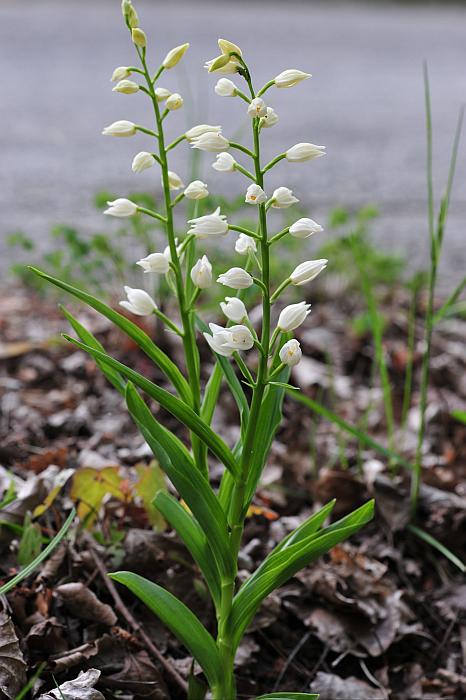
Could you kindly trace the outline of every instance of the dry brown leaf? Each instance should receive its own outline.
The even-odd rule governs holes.
[[[7,698],[13,700],[26,682],[26,667],[13,624],[10,618],[6,612],[0,612],[0,698]]]
[[[369,684],[354,677],[342,678],[337,675],[319,672],[312,683],[312,692],[320,693],[319,700],[387,700],[388,694],[383,690],[369,685]]]
[[[105,700],[104,696],[93,687],[99,680],[101,674],[99,670],[95,669],[88,669],[90,670],[80,672],[76,679],[61,684],[58,688],[51,690],[47,693],[40,696],[38,700],[60,700],[67,698],[74,700]]]
[[[77,582],[60,585],[55,590],[56,594],[62,599],[66,607],[72,614],[81,619],[88,620],[110,626],[116,625],[117,620],[117,616],[109,605],[102,603],[93,592],[88,589],[83,583]]]

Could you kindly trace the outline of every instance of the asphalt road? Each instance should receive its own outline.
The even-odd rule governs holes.
[[[206,75],[202,61],[216,55],[216,38],[221,35],[241,44],[260,84],[285,68],[296,67],[313,73],[314,78],[291,90],[270,90],[268,100],[281,117],[279,124],[265,134],[265,153],[270,156],[301,140],[327,145],[328,156],[310,164],[281,164],[271,175],[268,186],[288,185],[310,209],[310,215],[323,223],[334,204],[354,207],[375,201],[383,213],[373,232],[382,246],[407,251],[416,265],[422,265],[428,256],[425,195],[425,151],[422,72],[422,59],[429,61],[434,118],[436,192],[440,196],[446,176],[450,147],[459,105],[466,99],[466,7],[436,7],[270,2],[161,2],[138,0],[137,5],[143,26],[150,37],[154,63],[171,47],[188,40],[192,43],[181,69],[172,71],[162,83],[171,89],[180,89],[190,107],[170,116],[174,135],[199,122],[222,123],[226,135],[248,122],[241,101],[221,98],[212,93],[216,78]],[[123,196],[129,191],[154,187],[153,170],[134,176],[129,167],[134,153],[147,147],[146,138],[114,139],[101,137],[102,126],[121,118],[148,124],[150,117],[144,97],[112,94],[109,79],[114,66],[133,63],[133,50],[121,20],[118,0],[3,0],[0,6],[0,60],[2,67],[0,107],[0,268],[12,261],[4,242],[5,234],[20,228],[45,246],[48,228],[58,222],[72,222],[88,230],[114,225],[94,211],[91,195],[104,188]],[[464,226],[466,218],[466,137],[461,149],[443,265],[443,280],[449,281],[464,274],[466,251]],[[212,191],[240,191],[244,184],[240,176],[217,175],[210,167],[212,156],[204,156],[204,176]],[[172,168],[185,178],[185,145],[176,150]]]

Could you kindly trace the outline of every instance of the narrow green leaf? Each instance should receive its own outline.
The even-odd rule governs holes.
[[[155,495],[154,504],[164,517],[176,531],[184,543],[203,574],[210,591],[216,607],[220,605],[220,580],[217,567],[205,535],[197,522],[175,498],[166,492],[160,492]]]
[[[413,465],[402,457],[374,440],[366,433],[355,426],[348,423],[336,414],[316,401],[305,395],[301,392],[297,392],[293,390],[287,390],[287,394],[303,404],[316,413],[339,426],[343,430],[352,435],[362,444],[375,450],[392,461],[401,465],[410,470],[413,470]]]
[[[458,410],[454,410],[451,412],[451,416],[458,421],[464,424],[466,424],[466,411]]]
[[[112,579],[124,585],[132,592],[167,626],[198,662],[203,670],[211,686],[215,686],[219,681],[222,675],[221,663],[217,647],[214,640],[191,610],[183,603],[165,589],[139,575],[129,572],[121,571],[109,575]]]
[[[4,595],[40,566],[40,565],[52,552],[65,536],[75,517],[76,511],[73,509],[60,530],[38,556],[12,579],[0,587],[0,595]]]
[[[180,396],[189,404],[192,400],[192,394],[188,383],[174,362],[159,348],[153,342],[149,336],[134,323],[95,297],[34,267],[30,267],[32,272],[82,301],[107,318],[124,332],[129,337],[136,342],[141,349],[164,373],[169,379]]]
[[[208,540],[221,572],[227,576],[231,576],[234,570],[234,565],[229,546],[228,534],[228,527],[226,517],[209,483],[200,471],[196,469],[191,457],[180,441],[158,423],[133,385],[129,382],[126,395],[128,409],[148,444],[156,455],[162,468],[166,472],[173,484],[187,504],[199,523]]]
[[[235,596],[232,609],[231,625],[234,630],[233,641],[233,647],[236,648],[260,604],[271,592],[280,586],[299,571],[340,542],[346,539],[372,518],[373,514],[374,502],[370,501],[356,511],[330,526],[292,544],[267,558],[263,563],[241,587]]]
[[[91,355],[96,359],[100,360],[104,365],[114,369],[138,386],[173,415],[200,438],[220,461],[236,476],[238,469],[236,462],[231,452],[222,439],[213,432],[188,405],[164,389],[158,386],[139,373],[106,354],[99,351],[64,334],[65,338]]]
[[[466,573],[466,567],[465,563],[444,545],[431,535],[418,527],[411,524],[407,526],[411,532],[438,551],[459,569],[462,573]]]
[[[59,308],[67,319],[75,332],[83,343],[100,351],[105,353],[105,350],[101,343],[96,339],[94,335],[79,322],[64,306],[60,305]],[[102,363],[100,361],[96,360],[97,365],[109,382],[116,388],[118,392],[124,395],[126,383],[122,378],[120,374],[112,369],[107,367]]]

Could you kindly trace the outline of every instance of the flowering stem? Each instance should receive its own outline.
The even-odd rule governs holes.
[[[250,157],[254,159],[255,155],[251,150],[244,146],[235,142],[230,142],[230,147],[241,151]]]
[[[183,328],[183,345],[190,387],[192,394],[192,408],[199,416],[200,412],[200,375],[199,368],[200,364],[198,350],[195,337],[194,316],[186,300],[181,267],[176,245],[171,196],[168,171],[167,151],[165,147],[163,126],[162,122],[163,118],[160,111],[153,84],[163,71],[163,66],[160,67],[154,79],[151,79],[145,58],[145,52],[137,50],[141,61],[154,111],[158,132],[159,155],[161,166],[164,197],[166,214],[164,219],[166,227],[171,259],[175,278],[175,282],[180,314]],[[197,467],[207,476],[208,470],[205,452],[202,447],[202,443],[198,437],[191,432],[191,443],[194,457]],[[167,109],[163,115],[166,116]]]
[[[138,206],[137,208],[139,212],[143,213],[151,217],[161,221],[166,224],[167,222],[167,218],[160,214],[159,213],[147,208]]]
[[[262,305],[263,317],[259,361],[256,381],[253,385],[253,392],[248,423],[243,444],[239,477],[233,489],[230,513],[230,544],[233,560],[237,561],[244,525],[246,488],[253,451],[256,430],[267,382],[267,366],[270,343],[270,268],[266,213],[265,204],[259,204],[258,209],[260,250],[262,266],[261,279],[255,281],[262,289]],[[218,696],[230,700],[235,698],[233,669],[234,655],[231,645],[232,630],[229,622],[234,591],[234,579],[223,583],[222,588],[222,602],[219,617],[218,645],[225,671],[225,677],[230,676],[229,685],[224,691],[224,696]],[[237,144],[230,145],[249,154],[253,158],[256,184],[263,188],[263,175],[260,162],[260,130],[258,117],[252,120],[253,131],[254,153]],[[244,70],[244,76],[249,88],[252,100],[256,96],[246,64],[241,60]]]
[[[283,281],[272,295],[270,299],[270,301],[272,304],[278,299],[281,294],[291,283],[291,280],[292,279],[288,278]]]
[[[140,125],[135,125],[136,130],[151,136],[158,138],[158,134],[154,131]]]
[[[290,227],[286,227],[276,235],[269,239],[269,245],[271,245],[277,242],[289,232]]]
[[[166,151],[167,153],[174,148],[186,138],[184,134],[177,138],[166,147]]]
[[[255,182],[255,178],[254,175],[245,168],[239,164],[240,163],[235,162],[234,169],[236,170]]]
[[[183,191],[182,193],[178,194],[176,198],[172,201],[170,206],[171,206],[172,209],[175,208],[178,203],[183,200],[185,196]]]
[[[258,97],[262,96],[267,90],[275,84],[275,80],[270,80],[258,91],[257,96]]]
[[[155,309],[154,313],[162,322],[176,334],[181,337],[183,336],[182,331],[177,327],[175,323],[173,323],[169,317],[164,314],[160,309]]]

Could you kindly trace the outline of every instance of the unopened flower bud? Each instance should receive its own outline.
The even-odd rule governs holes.
[[[250,287],[255,282],[249,273],[243,269],[238,267],[234,267],[218,277],[217,282],[226,286],[236,289],[244,289]]]
[[[280,350],[279,355],[281,362],[290,367],[297,365],[300,361],[302,357],[302,353],[301,349],[300,344],[296,339],[291,339],[284,344]]]
[[[133,94],[139,91],[139,85],[131,80],[123,79],[118,82],[112,90],[113,91],[125,94]]]
[[[112,216],[124,218],[132,216],[136,214],[138,210],[138,208],[136,204],[130,200],[125,198],[119,198],[115,200],[106,202],[109,208],[102,213]]]
[[[128,311],[139,316],[147,316],[152,314],[157,309],[157,305],[150,295],[145,290],[125,286],[124,288],[128,301],[120,301],[120,305]]]
[[[234,53],[242,57],[242,51],[239,46],[228,40],[220,38],[218,41],[218,45],[220,49],[223,54],[227,54]]]
[[[208,132],[202,134],[196,138],[191,139],[191,146],[193,148],[209,152],[220,152],[224,151],[230,147],[229,141],[219,133],[212,132]]]
[[[184,101],[180,94],[176,93],[173,93],[168,97],[166,101],[166,108],[172,111],[179,109],[183,106]]]
[[[150,153],[145,151],[137,153],[132,162],[132,171],[135,173],[139,173],[148,168],[152,167],[156,163],[154,156]]]
[[[319,260],[306,261],[297,266],[290,276],[291,283],[296,286],[300,286],[313,280],[327,266],[328,260],[326,259],[317,259]]]
[[[186,139],[190,142],[195,139],[202,135],[207,133],[211,133],[220,134],[223,128],[219,125],[215,126],[205,124],[201,124],[195,126],[188,130],[185,134]]]
[[[199,180],[193,180],[187,187],[184,192],[185,198],[193,200],[200,200],[205,198],[209,195],[208,188],[207,184]]]
[[[177,65],[183,56],[186,51],[189,47],[189,43],[185,43],[170,50],[164,59],[162,64],[165,69],[169,69]]]
[[[193,234],[199,239],[225,235],[228,231],[228,223],[225,215],[220,214],[220,206],[211,214],[202,216],[188,221],[191,226],[188,233]]]
[[[303,301],[298,303],[287,306],[281,311],[278,321],[277,327],[282,332],[288,332],[294,330],[302,324],[310,312],[311,305]]]
[[[169,270],[169,260],[164,253],[153,253],[140,260],[135,263],[142,268],[145,273],[149,273],[153,272],[159,274],[166,274]]]
[[[246,234],[240,233],[235,243],[235,251],[242,255],[246,255],[253,252],[257,252],[257,246],[255,240],[250,236]]]
[[[138,27],[134,27],[131,33],[133,43],[137,46],[141,48],[145,48],[147,44],[147,39],[146,35],[144,31]]]
[[[293,194],[289,188],[283,187],[279,187],[273,192],[272,199],[272,207],[277,208],[287,208],[299,201]]]
[[[320,157],[326,155],[325,150],[325,146],[319,146],[309,143],[298,143],[286,151],[286,159],[290,162],[302,162]]]
[[[235,84],[230,79],[224,78],[220,78],[214,88],[216,94],[220,96],[227,97],[231,97],[237,95],[237,88]]]
[[[131,71],[128,67],[124,66],[121,66],[114,69],[111,79],[111,82],[117,82],[126,78],[130,76],[131,75]]]
[[[274,82],[277,88],[285,88],[292,87],[297,84],[311,77],[311,74],[295,69],[287,69],[275,77]]]
[[[217,155],[216,161],[212,164],[212,168],[220,172],[234,172],[236,162],[232,155],[226,152],[222,152]]]
[[[176,173],[172,171],[168,171],[168,175],[169,187],[170,190],[176,191],[184,187],[184,184],[181,179]],[[162,185],[163,183],[163,177],[162,179]]]
[[[210,287],[212,283],[212,266],[205,254],[201,259],[199,259],[193,267],[190,274],[192,280],[195,286],[201,289],[204,289]]]
[[[131,1],[132,0],[122,0],[121,9],[122,7],[122,13],[125,20],[127,24],[130,28],[134,28],[138,26],[139,22],[137,13]]]
[[[155,97],[156,95],[157,102],[162,102],[166,100],[172,94],[168,89],[161,87],[156,87],[154,91]]]
[[[261,119],[260,124],[262,128],[269,128],[275,125],[279,120],[278,115],[272,107],[267,107],[266,113]]]
[[[311,219],[309,218],[301,218],[292,224],[289,229],[290,234],[294,237],[302,239],[305,239],[316,233],[323,231],[323,227]]]
[[[232,321],[239,323],[244,320],[247,316],[247,311],[245,306],[242,300],[237,297],[225,297],[225,302],[220,302],[220,306],[222,311],[227,318]]]
[[[133,136],[136,132],[136,125],[130,121],[124,120],[120,120],[111,124],[103,129],[102,134],[111,136],[120,137],[126,137]]]

